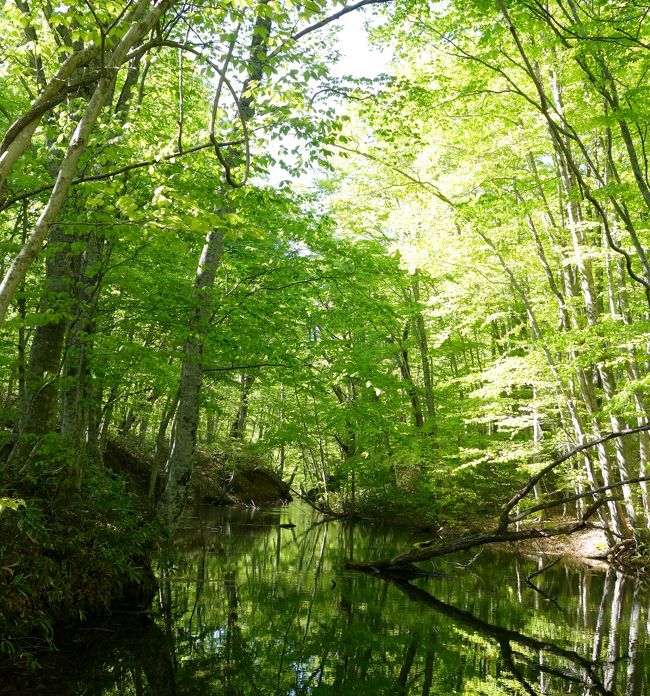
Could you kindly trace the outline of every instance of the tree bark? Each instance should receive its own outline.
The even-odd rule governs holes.
[[[188,325],[188,337],[185,342],[182,361],[178,408],[175,421],[174,441],[167,465],[167,480],[159,506],[159,511],[165,521],[173,523],[182,512],[186,500],[187,490],[193,467],[193,460],[198,425],[199,403],[203,372],[202,360],[204,343],[209,327],[211,300],[216,272],[222,257],[224,244],[224,230],[213,230],[207,235],[195,279],[193,297],[194,309]]]
[[[161,0],[145,17],[141,17],[150,4],[149,0],[138,0],[132,10],[133,21],[107,61],[103,72],[79,122],[73,133],[59,170],[55,184],[48,201],[22,249],[14,259],[0,284],[0,324],[4,321],[12,299],[39,251],[66,200],[69,188],[81,156],[84,151],[102,109],[110,93],[118,72],[126,57],[130,48],[144,37],[158,21],[165,10],[173,4],[175,0]]]
[[[396,356],[396,361],[399,368],[402,379],[406,386],[406,390],[409,396],[411,403],[413,420],[416,428],[421,429],[424,425],[424,419],[419,394],[411,373],[408,349],[406,343],[409,333],[409,327],[407,323],[402,336],[402,343],[399,351]]]

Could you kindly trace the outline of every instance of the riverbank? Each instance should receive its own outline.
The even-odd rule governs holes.
[[[0,495],[24,501],[15,509],[5,508],[0,515],[0,660],[34,661],[36,654],[51,645],[54,625],[72,623],[106,613],[117,603],[147,601],[153,596],[156,584],[151,567],[151,557],[165,536],[160,524],[146,520],[146,509],[123,477],[102,466],[87,463],[80,489],[75,491],[61,489],[62,469],[46,465],[41,460],[23,466],[18,473],[7,472]]]
[[[151,561],[168,536],[164,526],[153,518],[148,497],[153,460],[130,442],[109,440],[102,464],[86,461],[80,490],[71,489],[68,482],[71,457],[57,433],[50,440],[28,463],[18,468],[4,467],[0,497],[17,503],[0,508],[0,661],[36,662],[39,654],[51,647],[55,627],[109,614],[116,606],[149,605],[157,586]],[[223,464],[218,468],[204,453],[200,453],[190,489],[192,504],[202,499],[220,503],[261,504],[290,499],[287,486],[251,458],[237,462],[240,470],[234,475],[226,476]]]
[[[604,562],[605,554],[609,547],[604,531],[597,529],[587,529],[564,537],[560,536],[546,539],[532,539],[525,542],[519,542],[518,549],[528,553],[541,554],[548,556],[569,558]]]
[[[151,461],[136,450],[111,442],[105,456],[106,466],[87,463],[80,491],[61,490],[65,470],[53,455],[46,461],[37,459],[6,478],[0,495],[23,500],[26,504],[0,512],[0,658],[28,660],[51,643],[54,624],[73,623],[109,612],[115,605],[125,601],[148,603],[157,585],[151,569],[151,559],[166,535],[161,525],[152,521],[147,502]],[[498,511],[497,504],[456,514],[453,522],[442,522],[427,499],[408,497],[382,501],[377,497],[360,504],[353,515],[343,513],[341,517],[410,530],[414,544],[431,539],[442,542],[492,528]],[[218,459],[200,456],[191,488],[195,500],[228,501],[256,507],[260,500],[281,500],[288,496],[288,486],[261,469],[258,460],[239,454],[239,460],[222,458],[220,467],[214,466]],[[589,530],[566,537],[531,540],[504,547],[528,553],[579,559],[602,557],[608,546],[602,532]]]

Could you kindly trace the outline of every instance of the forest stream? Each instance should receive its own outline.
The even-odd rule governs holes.
[[[650,3],[627,0],[8,0],[0,4],[0,696],[412,696],[650,696]],[[591,562],[529,554],[564,552],[596,534]]]
[[[61,639],[59,652],[48,655],[37,673],[20,675],[4,681],[6,693],[93,696],[154,694],[249,696],[317,694],[420,695],[478,694],[597,695],[642,696],[650,686],[649,595],[647,585],[614,571],[540,557],[534,558],[491,549],[449,557],[423,566],[431,575],[411,581],[387,580],[343,569],[349,558],[379,558],[404,549],[418,539],[416,533],[357,522],[327,521],[303,504],[294,503],[286,507],[265,509],[205,507],[184,516],[178,535],[179,560],[171,570],[159,569],[160,588],[150,613],[121,611],[100,623],[82,625]]]

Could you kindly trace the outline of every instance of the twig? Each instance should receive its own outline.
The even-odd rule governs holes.
[[[561,559],[557,557],[557,559],[530,574],[526,577],[526,581],[529,582],[535,577],[556,565]]]

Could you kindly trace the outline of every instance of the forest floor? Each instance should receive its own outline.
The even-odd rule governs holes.
[[[582,560],[597,560],[602,563],[602,556],[608,548],[608,544],[605,535],[602,530],[587,530],[576,532],[568,536],[558,536],[545,539],[533,539],[517,543],[516,549],[526,553],[543,554],[549,556],[559,556]]]

